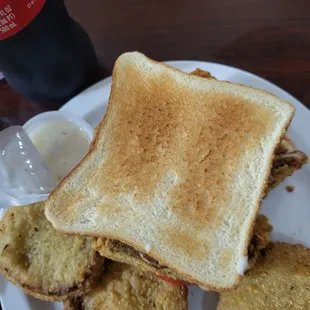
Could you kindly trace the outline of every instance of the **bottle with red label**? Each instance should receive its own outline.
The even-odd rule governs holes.
[[[63,103],[92,83],[97,79],[99,71],[95,52],[89,37],[79,24],[70,17],[62,0],[0,0],[0,71],[15,90],[26,97],[36,101],[58,102]]]

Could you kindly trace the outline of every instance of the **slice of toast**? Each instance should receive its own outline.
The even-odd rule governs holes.
[[[30,205],[18,207],[9,207],[0,223],[0,272],[10,281],[21,288],[24,292],[37,298],[49,301],[62,301],[69,297],[79,296],[89,290],[91,284],[100,277],[103,266],[104,259],[91,249],[92,237],[85,237],[68,235],[55,230],[45,217],[44,212],[44,203],[42,202]]]
[[[266,251],[265,256],[260,259],[254,268],[248,271],[238,287],[235,291],[225,292],[220,295],[220,301],[217,309],[222,310],[264,310],[305,309],[310,309],[310,250],[300,245],[291,245],[283,243],[275,243]]]
[[[112,89],[107,113],[100,126],[90,151],[78,166],[64,180],[50,196],[46,206],[46,215],[55,228],[65,231],[99,236],[118,240],[152,257],[182,277],[203,287],[218,290],[230,289],[236,285],[241,278],[247,258],[247,250],[256,216],[267,182],[275,149],[284,135],[294,112],[294,107],[267,92],[244,86],[190,75],[149,59],[137,52],[121,55],[114,68]]]
[[[109,261],[107,265],[107,270],[100,281],[85,295],[77,299],[69,300],[64,303],[64,310],[94,310],[98,309],[113,310],[155,310],[159,309],[166,310],[187,310],[187,288],[173,285],[166,282],[158,278],[149,272],[145,272],[133,266]]]

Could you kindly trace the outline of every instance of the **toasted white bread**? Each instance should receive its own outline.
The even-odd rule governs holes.
[[[81,162],[64,180],[50,196],[45,209],[46,215],[56,229],[68,232],[93,235],[116,239],[145,253],[184,278],[204,288],[219,290],[229,289],[237,285],[245,268],[247,257],[247,250],[256,216],[267,182],[275,149],[284,135],[295,109],[288,103],[266,92],[248,87],[187,74],[163,64],[151,60],[138,52],[120,55],[113,70],[113,83],[107,113],[100,125],[89,152]]]
[[[220,300],[217,310],[259,310],[310,309],[310,250],[300,245],[293,245],[282,243],[270,244],[270,248],[266,251],[265,256],[258,261],[254,268],[248,271],[236,290],[229,292],[221,293]]]

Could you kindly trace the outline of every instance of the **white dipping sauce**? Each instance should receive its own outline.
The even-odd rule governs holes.
[[[64,119],[58,119],[49,121],[35,127],[29,134],[30,139],[36,147],[49,171],[54,176],[58,183],[75,167],[86,154],[89,151],[90,141],[84,130],[74,123]]]

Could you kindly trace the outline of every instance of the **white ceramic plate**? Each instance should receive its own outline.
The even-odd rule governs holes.
[[[290,177],[282,184],[272,191],[264,201],[261,210],[262,213],[268,216],[274,228],[272,235],[273,240],[283,241],[291,243],[301,243],[310,248],[310,208],[309,204],[310,198],[310,165],[306,165],[303,169]],[[296,146],[310,155],[310,142],[309,138],[310,128],[310,111],[302,105],[299,101],[283,90],[271,83],[250,73],[235,68],[217,64],[205,62],[191,61],[173,61],[167,63],[181,70],[189,72],[198,67],[204,70],[210,71],[217,79],[248,85],[271,92],[283,99],[293,103],[296,109],[296,113],[288,132],[289,135],[293,140]],[[111,82],[111,78],[107,78],[99,82],[83,92],[71,100],[60,109],[75,114],[83,118],[87,121],[94,127],[99,123],[105,113],[110,92]],[[63,308],[60,303],[48,303],[39,301],[22,293],[18,288],[0,278],[0,289],[1,299],[4,310],[59,310]],[[215,310],[218,297],[216,293],[210,292],[204,292],[196,287],[191,287],[189,294],[189,310]],[[288,193],[285,189],[285,185],[293,185],[295,188],[294,192]]]

